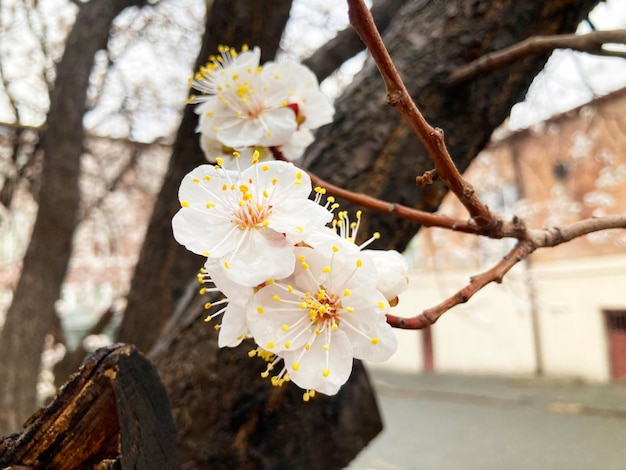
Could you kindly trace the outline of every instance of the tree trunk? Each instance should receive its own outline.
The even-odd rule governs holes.
[[[396,17],[383,39],[408,90],[429,122],[445,131],[447,146],[456,164],[463,170],[488,141],[494,129],[501,124],[508,114],[512,105],[522,99],[530,83],[543,66],[547,57],[529,57],[504,70],[481,76],[454,87],[446,87],[446,79],[455,68],[494,50],[498,50],[534,35],[572,32],[598,0],[550,0],[542,2],[521,2],[514,0],[471,1],[450,0],[437,2],[409,1]],[[415,186],[415,177],[434,167],[424,149],[396,111],[387,106],[384,85],[371,59],[338,102],[334,124],[320,130],[306,157],[306,163],[311,171],[332,183],[382,199],[429,211],[435,211],[446,191],[439,182],[421,189]],[[366,213],[362,221],[361,234],[367,238],[372,231],[380,231],[382,236],[377,248],[387,247],[403,250],[419,228],[418,224],[380,213]]]
[[[199,119],[192,106],[186,106],[173,148],[172,155],[162,188],[157,198],[133,278],[127,304],[118,339],[123,342],[133,344],[146,353],[156,341],[163,326],[172,313],[175,301],[181,297],[190,278],[195,275],[204,262],[200,257],[188,251],[172,238],[171,219],[180,207],[177,194],[179,185],[185,174],[206,161],[199,145],[199,135],[195,131]],[[195,70],[207,62],[209,55],[217,53],[218,45],[225,44],[239,49],[243,44],[261,47],[262,62],[273,58],[277,50],[282,32],[289,15],[291,0],[272,1],[268,0],[236,0],[216,0],[207,16],[207,24],[201,50],[196,63]]]
[[[178,468],[175,441],[176,433],[166,392],[153,365],[132,346],[119,344],[96,350],[71,378],[50,404],[40,409],[29,418],[25,431],[0,439],[0,466],[16,465],[20,468],[38,468],[72,470],[95,469],[153,469],[166,470]]]
[[[168,326],[161,341],[151,354],[169,393],[178,430],[179,457],[184,468],[311,468],[320,465],[335,469],[345,466],[382,428],[373,392],[361,365],[356,363],[352,382],[336,397],[320,397],[303,407],[302,391],[295,387],[273,388],[269,382],[261,380],[260,374],[266,365],[259,360],[253,361],[247,355],[248,347],[218,350],[215,331],[202,321],[203,303],[201,299]],[[175,301],[181,298],[203,261],[177,244],[171,234],[171,218],[179,208],[177,189],[184,175],[204,160],[198,145],[199,136],[195,132],[197,116],[189,106],[185,112],[174,147],[172,160],[161,192],[157,201],[134,277],[119,340],[137,344],[145,350],[152,345],[159,329],[172,314]],[[289,2],[254,2],[220,2],[215,3],[208,18],[207,33],[198,62],[199,67],[220,43],[237,46],[244,42],[261,46],[264,61],[274,56],[289,12]],[[251,5],[264,17],[262,25],[249,19]]]
[[[17,430],[24,419],[32,413],[36,406],[36,388],[44,339],[53,324],[54,303],[58,299],[70,256],[73,233],[76,227],[80,196],[78,182],[81,155],[83,151],[83,130],[82,121],[86,108],[86,93],[95,53],[106,46],[111,22],[126,7],[140,4],[144,0],[94,0],[81,6],[75,24],[68,38],[64,55],[58,66],[55,87],[52,93],[43,145],[45,157],[39,199],[39,208],[31,240],[23,262],[22,272],[0,338],[0,435]]]

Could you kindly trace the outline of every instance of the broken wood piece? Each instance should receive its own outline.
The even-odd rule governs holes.
[[[29,468],[61,469],[66,470],[93,468],[102,469],[173,469],[177,467],[176,448],[176,434],[168,397],[154,365],[132,345],[118,344],[96,350],[61,389],[49,405],[40,409],[28,419],[23,432],[0,439],[0,466],[17,465]]]

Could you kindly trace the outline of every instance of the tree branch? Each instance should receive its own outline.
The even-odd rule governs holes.
[[[347,201],[365,208],[387,213],[391,213],[403,218],[409,220],[419,223],[427,227],[438,227],[460,232],[484,235],[489,236],[493,230],[477,226],[472,220],[466,221],[452,218],[448,216],[428,212],[416,209],[396,203],[386,201],[340,187],[328,182],[310,171],[300,167],[304,171],[308,174],[311,179],[313,187],[321,187],[330,195],[345,199]],[[271,147],[270,149],[275,159],[283,161],[288,161],[277,147]],[[494,232],[494,238],[503,238],[497,236]],[[504,226],[503,221],[498,226]]]
[[[484,227],[491,227],[495,220],[489,210],[476,196],[473,188],[461,175],[458,169],[452,160],[445,144],[443,130],[430,126],[409,94],[393,63],[389,54],[375,25],[372,17],[363,0],[348,0],[350,22],[358,33],[370,52],[382,76],[386,87],[388,104],[396,109],[407,122],[424,146],[433,161],[440,180],[454,193],[466,208],[477,225]]]
[[[451,75],[447,83],[448,86],[454,86],[473,78],[482,73],[495,71],[505,67],[527,56],[548,53],[556,49],[568,49],[598,55],[626,58],[626,52],[606,49],[606,44],[626,44],[626,30],[596,31],[585,34],[574,34],[531,37],[521,42],[501,50],[483,56],[455,70]]]
[[[512,237],[518,240],[516,246],[497,264],[487,271],[471,278],[470,283],[440,304],[414,317],[405,319],[389,314],[387,319],[391,326],[408,329],[420,329],[431,325],[444,313],[453,307],[468,300],[483,287],[493,282],[501,282],[505,274],[520,261],[526,258],[538,248],[552,247],[589,233],[612,228],[626,228],[626,215],[589,219],[565,226],[542,230],[528,229],[523,221],[516,217],[506,223],[487,208],[476,196],[472,185],[464,180],[446,148],[443,131],[429,125],[411,98],[390,57],[375,26],[370,13],[362,0],[348,0],[350,21],[368,48],[383,78],[386,87],[388,104],[396,109],[409,124],[426,149],[435,165],[436,175],[467,209],[472,218],[469,225],[476,224],[476,233],[494,238]],[[606,42],[626,42],[626,30],[587,35],[583,37],[574,35],[562,36],[547,42],[554,48],[557,44],[582,47],[595,50],[601,49]],[[318,180],[317,182],[334,194],[344,197],[352,197],[351,201],[395,213],[401,216],[418,217],[421,222],[426,218],[424,214],[412,213],[396,205],[385,203],[381,206],[379,201],[364,195],[353,196]],[[514,51],[514,60],[526,54],[528,50],[542,52],[546,50],[546,41],[531,39],[530,46],[522,47],[523,54]],[[431,174],[417,179],[418,184],[428,183]],[[443,223],[444,218],[435,220]]]
[[[626,229],[626,214],[588,219],[570,224],[562,227],[556,227],[540,230],[528,230],[529,238],[521,240],[515,246],[503,259],[490,269],[476,276],[472,277],[467,285],[457,292],[434,307],[425,310],[419,315],[408,318],[403,318],[393,315],[387,315],[387,321],[393,327],[405,329],[423,329],[433,324],[446,312],[455,306],[466,302],[481,289],[492,282],[501,283],[504,276],[509,270],[519,262],[525,259],[537,249],[542,248],[553,247],[590,233],[610,229]]]

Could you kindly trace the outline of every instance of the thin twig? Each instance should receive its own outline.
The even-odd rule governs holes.
[[[495,226],[489,229],[476,225],[472,220],[466,221],[439,214],[423,211],[399,204],[386,201],[369,196],[362,193],[354,192],[330,183],[306,169],[300,168],[308,174],[314,187],[320,187],[326,190],[327,194],[344,199],[347,201],[365,208],[387,213],[395,214],[399,217],[416,222],[426,227],[437,227],[467,233],[484,235],[493,238],[502,238],[499,234],[502,228],[508,225],[501,221],[497,226],[500,230],[495,230]],[[269,147],[276,160],[288,161],[278,147]],[[505,231],[505,238],[510,231]]]
[[[579,35],[573,34],[545,36],[535,36],[501,50],[487,54],[455,70],[451,75],[447,83],[448,86],[453,86],[473,78],[480,74],[501,69],[521,59],[529,56],[551,52],[556,49],[567,49],[599,55],[626,58],[626,52],[606,49],[605,44],[626,44],[626,30],[596,31]]]
[[[387,315],[387,322],[393,327],[405,329],[423,329],[433,324],[446,312],[455,306],[466,302],[481,289],[492,282],[501,283],[504,276],[511,268],[538,249],[557,246],[584,235],[602,230],[626,228],[626,214],[588,219],[570,224],[562,227],[557,227],[541,230],[529,230],[530,238],[519,241],[511,251],[499,262],[488,270],[471,278],[469,283],[460,290],[437,305],[424,311],[419,315],[408,318],[403,318],[393,315]]]
[[[478,234],[483,234],[483,228],[476,225],[472,220],[464,221],[440,214],[436,214],[423,211],[399,204],[385,201],[360,193],[353,192],[334,185],[309,172],[313,185],[324,188],[328,194],[339,197],[359,206],[383,212],[394,214],[405,219],[417,222],[427,227],[437,227],[465,233]]]
[[[416,316],[408,318],[403,318],[392,315],[387,315],[387,322],[393,327],[405,329],[423,329],[433,324],[446,312],[455,306],[466,302],[476,293],[487,285],[493,282],[502,283],[503,276],[516,264],[527,257],[534,249],[531,241],[525,240],[518,243],[503,259],[490,269],[478,275],[472,277],[469,283],[460,290],[434,307],[425,310],[420,314]]]

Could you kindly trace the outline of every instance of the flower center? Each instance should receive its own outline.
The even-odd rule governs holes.
[[[271,207],[265,207],[261,205],[257,205],[250,201],[241,201],[243,202],[233,214],[232,222],[234,223],[242,230],[250,228],[255,228],[266,227],[269,223],[267,219],[271,213]]]
[[[309,310],[309,317],[312,323],[318,326],[336,328],[334,325],[339,325],[341,318],[340,314],[341,306],[341,301],[335,294],[327,293],[325,289],[321,288],[315,296],[309,296],[306,298],[304,303]]]

